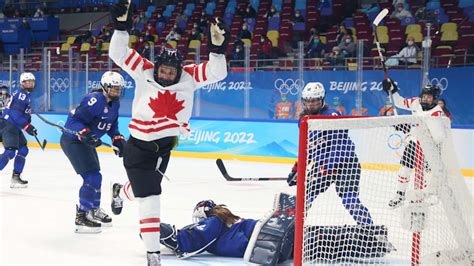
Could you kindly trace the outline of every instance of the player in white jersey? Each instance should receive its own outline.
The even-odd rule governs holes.
[[[441,116],[445,116],[441,107],[437,104],[441,91],[439,87],[435,85],[427,85],[423,87],[419,97],[409,98],[403,98],[398,92],[398,88],[394,81],[390,79],[385,79],[382,83],[384,92],[393,95],[394,104],[399,108],[411,111],[413,115],[424,116],[433,116],[437,117]],[[417,141],[414,137],[410,136],[411,125],[405,124],[401,124],[396,127],[397,130],[409,135],[408,138],[408,143],[404,151],[400,162],[401,166],[398,175],[398,188],[395,196],[389,203],[389,207],[395,208],[400,206],[405,199],[405,193],[409,183],[411,174],[415,166],[416,160],[415,156],[416,152]],[[444,137],[444,127],[440,121],[428,121],[428,127],[434,139],[435,143],[439,143]]]
[[[110,43],[109,52],[109,57],[135,80],[135,90],[132,108],[132,117],[129,127],[131,135],[126,145],[124,153],[124,164],[133,192],[139,203],[140,230],[147,252],[148,265],[160,265],[160,207],[161,181],[167,167],[171,150],[176,146],[178,134],[189,132],[189,120],[192,114],[194,91],[199,87],[222,80],[227,76],[227,65],[225,54],[230,32],[219,19],[211,20],[208,39],[209,61],[199,64],[193,64],[182,66],[182,58],[178,50],[165,48],[161,52],[154,64],[141,56],[138,52],[133,49],[128,48],[129,36],[127,30],[131,29],[133,10],[128,0],[121,0],[111,8],[111,14],[115,29]]]

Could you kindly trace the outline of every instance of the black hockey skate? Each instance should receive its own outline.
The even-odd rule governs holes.
[[[81,211],[77,205],[76,207],[76,214],[75,223],[76,227],[75,230],[76,233],[100,233],[101,231],[101,224],[94,221],[88,218],[88,214],[92,211],[87,212]]]
[[[106,214],[102,208],[98,208],[96,209],[92,209],[88,214],[88,218],[96,222],[100,222],[102,225],[107,227],[112,226],[112,220],[110,216]]]
[[[161,257],[160,252],[147,252],[147,265],[150,266],[161,266]]]
[[[21,179],[20,174],[15,172],[13,172],[11,180],[11,183],[10,188],[26,188],[28,183],[28,181]]]
[[[111,207],[112,213],[115,215],[120,215],[123,207],[123,200],[124,199],[120,198],[120,190],[124,186],[118,183],[113,183],[111,191],[112,191]]]
[[[401,191],[397,191],[397,195],[391,200],[390,200],[388,205],[392,208],[396,208],[400,206],[401,206],[405,199],[405,192]]]

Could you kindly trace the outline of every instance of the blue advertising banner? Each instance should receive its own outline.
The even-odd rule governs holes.
[[[337,97],[339,103],[343,108],[345,114],[350,115],[355,106],[357,92],[356,71],[304,71],[302,78],[294,71],[266,71],[250,73],[250,82],[246,85],[244,73],[238,72],[230,72],[225,80],[202,87],[199,92],[199,105],[195,105],[194,116],[199,113],[199,117],[225,119],[274,119],[277,104],[283,100],[291,103],[289,119],[296,119],[295,107],[306,82],[320,81],[326,89],[326,102],[330,105],[334,105]],[[474,77],[474,67],[461,67],[463,68],[432,69],[430,73],[430,82],[439,85],[442,90],[442,98],[446,100],[448,107],[452,113],[454,126],[469,127],[474,126],[474,115],[470,108],[474,94],[471,84]],[[102,72],[91,72],[87,74],[88,81],[86,86],[86,72],[74,72],[70,77],[68,72],[53,72],[51,76],[51,99],[50,110],[54,112],[69,112],[69,107],[77,105],[86,92],[99,87]],[[387,101],[387,95],[382,91],[381,84],[383,77],[382,71],[366,70],[363,74],[362,91],[362,106],[367,109],[366,115],[377,116]],[[420,70],[390,70],[390,75],[398,84],[401,95],[408,98],[418,96],[421,89],[421,75]],[[36,110],[46,110],[46,91],[42,72],[36,72],[37,87],[32,95],[33,105]],[[130,115],[134,89],[134,81],[126,73],[122,73],[126,81],[126,87],[121,102],[120,115]],[[0,85],[9,86],[8,72],[0,72]],[[12,86],[13,90],[18,84],[19,74],[14,72]],[[245,117],[246,100],[248,103],[248,117]],[[400,114],[407,113],[401,110]]]

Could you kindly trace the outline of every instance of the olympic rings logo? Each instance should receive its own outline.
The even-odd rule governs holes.
[[[69,78],[52,78],[50,79],[50,83],[51,89],[55,92],[64,92],[70,87],[70,83]]]
[[[298,95],[303,88],[304,86],[304,81],[300,79],[288,79],[284,80],[280,78],[275,80],[274,85],[275,89],[276,89],[281,93],[279,94],[284,94],[288,95],[289,94],[294,95]]]
[[[432,85],[436,85],[440,88],[441,92],[442,95],[444,91],[447,90],[448,86],[448,79],[444,77],[439,79],[437,78],[432,78],[430,84]]]
[[[59,125],[63,127],[64,127],[65,123],[63,120],[59,120],[57,123],[57,125]],[[61,129],[57,128],[56,130],[60,133],[63,133]]]
[[[394,133],[390,135],[387,140],[388,147],[393,150],[397,150],[401,148],[403,144],[403,140],[402,136],[396,133]]]

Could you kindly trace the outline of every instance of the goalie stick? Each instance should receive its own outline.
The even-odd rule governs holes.
[[[79,133],[79,132],[71,130],[62,126],[56,124],[48,120],[41,115],[35,112],[33,113],[45,123],[51,126],[55,127],[59,129],[63,132],[67,133],[77,136],[81,135]],[[107,143],[102,142],[102,146],[104,146],[112,148],[114,150],[118,151],[118,148]]]
[[[384,77],[385,79],[389,78],[385,64],[384,58],[378,37],[377,31],[377,27],[384,18],[388,15],[389,11],[387,8],[384,8],[376,17],[373,22],[373,27],[376,45],[381,65],[384,73]],[[390,100],[394,108],[394,115],[398,115],[397,109],[394,103],[393,95],[390,91],[389,94]]]
[[[224,178],[228,181],[274,181],[287,180],[287,177],[247,177],[241,178],[233,177],[229,175],[225,166],[222,160],[220,158],[216,160],[216,163],[218,167]]]

